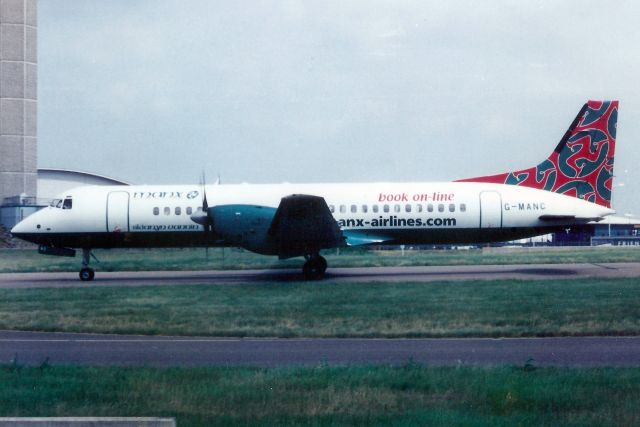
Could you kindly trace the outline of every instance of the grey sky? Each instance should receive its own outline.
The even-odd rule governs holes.
[[[423,181],[448,180],[531,167],[550,153],[586,99],[620,99],[614,190],[614,209],[640,214],[640,202],[634,196],[640,189],[640,145],[640,54],[639,3],[631,1],[494,1],[490,2],[434,1],[261,1],[165,1],[39,0],[39,165],[91,171],[139,183],[196,183],[203,169],[212,182],[219,172],[224,182]]]

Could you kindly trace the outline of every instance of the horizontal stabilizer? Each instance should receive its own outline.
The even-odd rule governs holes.
[[[580,222],[584,222],[599,221],[603,220],[603,217],[578,217],[574,215],[542,215],[538,218],[542,221],[563,221]]]

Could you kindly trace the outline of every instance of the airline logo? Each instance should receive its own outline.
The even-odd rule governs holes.
[[[133,199],[180,199],[185,198],[190,200],[198,197],[199,192],[194,190],[195,191],[155,191],[151,192],[147,191],[141,192],[133,192]]]

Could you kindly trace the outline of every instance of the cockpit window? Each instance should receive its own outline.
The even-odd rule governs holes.
[[[54,208],[61,209],[69,210],[72,209],[73,204],[72,199],[72,197],[68,197],[64,199],[53,199],[50,204],[49,206]]]

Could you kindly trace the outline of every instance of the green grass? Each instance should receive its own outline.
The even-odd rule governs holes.
[[[222,336],[297,337],[463,337],[603,335],[637,335],[640,331],[640,288],[636,279],[581,279],[574,280],[512,281],[484,281],[341,284],[337,282],[303,282],[230,285],[188,285],[166,286],[12,289],[0,289],[0,329],[80,332]]]
[[[513,367],[489,368],[432,368],[414,365],[399,367],[328,367],[260,369],[256,368],[174,368],[168,369],[134,368],[60,367],[46,366],[31,368],[6,365],[0,367],[0,416],[151,416],[176,417],[178,426],[253,425],[302,425],[325,426],[354,425],[402,426],[417,425],[501,426],[524,425],[603,426],[639,425],[640,421],[640,369],[528,369]]]
[[[584,247],[580,248],[497,248],[462,250],[405,250],[404,255],[398,250],[377,251],[354,248],[325,252],[330,267],[412,266],[437,265],[516,264],[547,263],[579,263],[634,262],[640,261],[640,247]],[[275,257],[257,255],[243,250],[210,248],[208,258],[204,249],[185,248],[179,249],[96,250],[95,253],[101,262],[92,261],[92,266],[101,271],[176,270],[298,268],[303,264],[302,258],[280,261]],[[0,249],[0,272],[63,271],[78,271],[80,266],[80,257],[70,258],[39,255],[35,249]]]

